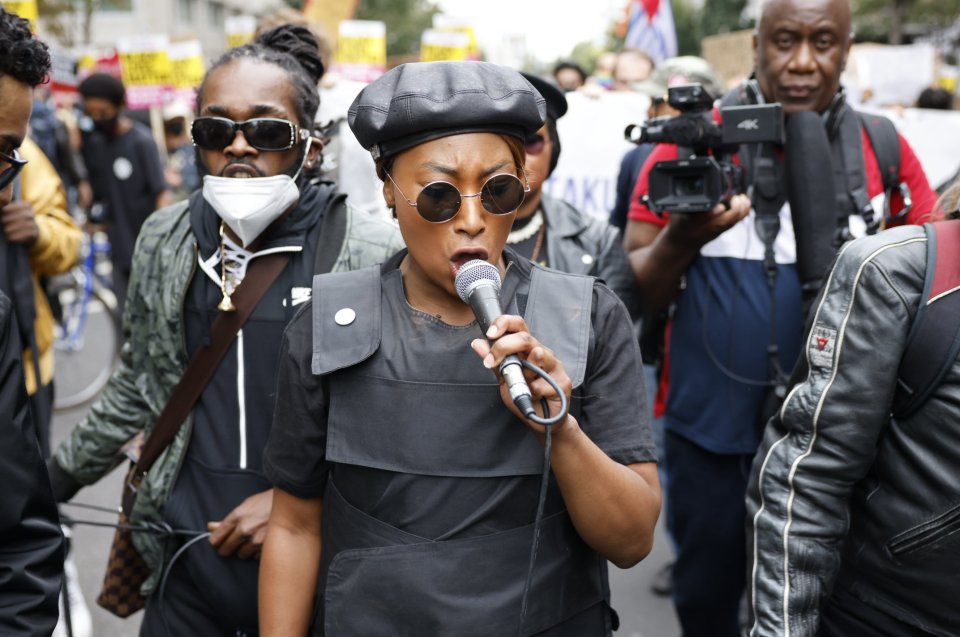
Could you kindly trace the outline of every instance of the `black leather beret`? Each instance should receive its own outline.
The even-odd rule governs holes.
[[[403,64],[389,71],[362,90],[349,108],[348,123],[360,143],[371,152],[374,159],[390,156],[429,140],[456,134],[475,132],[490,132],[506,134],[523,139],[533,134],[543,125],[546,114],[545,100],[530,83],[514,70],[485,62],[467,61],[463,62],[446,61]]]

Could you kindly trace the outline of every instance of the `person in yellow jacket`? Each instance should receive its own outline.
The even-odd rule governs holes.
[[[28,346],[23,355],[23,367],[28,394],[45,402],[45,413],[49,415],[52,402],[51,384],[54,374],[53,317],[50,305],[41,283],[41,277],[64,273],[75,265],[79,257],[83,233],[67,212],[67,199],[60,179],[55,169],[38,146],[27,137],[18,151],[27,162],[19,176],[19,197],[0,209],[0,220],[3,232],[10,243],[23,245],[27,250],[33,281],[35,306],[34,339],[39,353],[36,359]],[[49,452],[49,422],[36,422],[44,452]],[[39,361],[39,378],[42,385],[38,388],[34,360]]]

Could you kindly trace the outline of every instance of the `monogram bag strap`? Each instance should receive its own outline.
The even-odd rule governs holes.
[[[266,292],[289,261],[291,253],[277,253],[255,258],[251,262],[242,282],[231,297],[237,310],[230,312],[220,312],[211,327],[209,344],[201,347],[196,351],[170,396],[144,444],[142,451],[123,494],[123,510],[129,515],[137,489],[145,475],[174,438],[219,364],[234,341],[236,336]]]

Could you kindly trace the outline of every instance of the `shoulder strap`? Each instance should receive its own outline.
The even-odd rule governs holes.
[[[340,193],[333,196],[328,202],[320,224],[319,236],[316,249],[313,274],[323,274],[331,271],[339,256],[346,236],[348,213],[345,194]]]
[[[266,292],[289,261],[290,252],[265,255],[253,260],[242,282],[232,297],[236,312],[220,312],[211,327],[209,344],[198,349],[172,392],[145,442],[129,483],[123,491],[123,509],[129,516],[137,488],[150,468],[172,441],[240,330]]]
[[[382,327],[381,302],[381,266],[373,265],[358,270],[328,273],[314,277],[312,292],[312,323],[313,345],[311,368],[312,374],[323,375],[357,364],[370,357],[380,347]]]
[[[569,274],[534,265],[531,274],[529,293],[523,313],[531,333],[554,351],[559,359],[563,361],[574,388],[582,385],[586,375],[586,366],[592,330],[591,325],[594,277]]]
[[[898,384],[892,412],[895,418],[902,420],[909,417],[919,409],[948,373],[960,352],[960,283],[960,221],[947,221],[924,225],[928,240],[926,269],[923,294],[898,371]]]
[[[857,112],[861,124],[866,131],[876,156],[880,170],[883,187],[888,193],[899,186],[900,180],[900,156],[901,152],[899,138],[894,124],[887,118],[879,115],[868,114]]]
[[[851,238],[848,217],[852,215],[860,215],[866,224],[868,234],[873,234],[879,230],[880,222],[876,217],[868,192],[864,154],[859,114],[846,104],[842,104],[834,117],[834,122],[828,131],[833,152],[836,196],[837,197],[835,247],[838,248]]]

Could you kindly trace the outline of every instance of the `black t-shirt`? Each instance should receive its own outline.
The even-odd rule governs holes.
[[[108,222],[113,263],[129,270],[135,240],[146,217],[155,210],[157,197],[166,187],[160,155],[148,129],[134,120],[129,131],[115,137],[109,137],[97,132],[84,135],[82,151],[95,196],[104,206],[105,218]]]
[[[310,308],[300,311],[288,327],[282,344],[274,420],[264,459],[264,472],[274,485],[301,498],[322,497],[331,473],[342,495],[354,506],[388,524],[425,538],[446,539],[475,536],[530,523],[540,476],[476,477],[471,478],[406,474],[383,469],[327,462],[326,453],[330,378],[311,373],[313,342]],[[627,310],[609,289],[596,283],[593,294],[593,346],[589,353],[584,383],[575,394],[582,430],[610,457],[623,465],[656,459],[648,422],[639,353]],[[437,383],[489,384],[492,399],[499,401],[499,392],[491,371],[484,368],[468,346],[480,333],[476,324],[457,327],[409,307],[404,296],[399,264],[403,252],[383,266],[381,279],[384,322],[390,320],[403,338],[381,343],[381,355],[420,382],[431,382],[431,353],[461,347],[476,359],[476,365],[456,370],[456,378],[436,378]],[[506,306],[520,278],[530,279],[530,263],[513,256],[504,282],[502,303]],[[416,404],[396,404],[397,419],[416,418]],[[503,406],[504,421],[488,424],[492,427],[507,426],[524,427]],[[547,512],[562,507],[557,488],[552,489]],[[470,453],[470,443],[464,442],[463,453]]]

